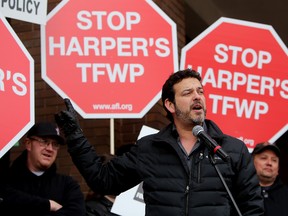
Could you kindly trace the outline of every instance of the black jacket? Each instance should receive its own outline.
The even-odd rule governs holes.
[[[288,187],[282,183],[278,176],[277,178],[273,185],[268,188],[262,188],[262,194],[264,198],[265,214],[263,215],[268,216],[287,216],[288,214]]]
[[[130,152],[122,156],[112,159],[110,163],[102,165],[99,158],[85,137],[82,137],[68,142],[68,150],[75,164],[86,180],[89,186],[95,191],[108,194],[117,194],[130,188],[143,181],[144,198],[146,205],[146,215],[153,216],[165,215],[166,216],[205,216],[209,215],[218,216],[228,216],[237,215],[226,191],[214,168],[211,164],[208,158],[208,151],[204,144],[201,144],[193,153],[190,159],[192,162],[191,172],[190,172],[185,158],[177,142],[177,133],[171,124],[158,133],[154,135],[147,136],[140,139]],[[216,124],[208,120],[204,120],[207,127],[207,133],[219,143],[223,150],[232,158],[227,162],[222,161],[219,157],[215,157],[218,166],[237,203],[240,210],[243,216],[258,216],[263,214],[263,201],[257,176],[251,156],[243,142],[235,138],[223,134]]]
[[[101,198],[96,198],[90,199],[86,201],[86,216],[120,216],[111,212],[111,211],[113,204],[113,202],[112,202],[103,196],[99,197]]]
[[[10,170],[9,178],[7,183],[10,189],[11,193],[9,196],[2,191],[4,195],[4,199],[0,206],[0,216],[5,215],[4,212],[9,216],[19,215],[40,216],[81,216],[85,215],[85,207],[84,198],[79,185],[72,177],[56,173],[56,166],[54,163],[42,176],[37,176],[30,172],[26,166],[27,154],[25,150],[14,162]],[[49,199],[53,200],[61,204],[63,207],[56,212],[50,212],[50,208]],[[13,190],[19,191],[13,196]],[[21,194],[23,191],[23,197]]]

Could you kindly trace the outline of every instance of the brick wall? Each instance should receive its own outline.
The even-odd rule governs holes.
[[[40,26],[38,25],[12,19],[9,19],[10,24],[28,50],[35,62],[35,116],[36,122],[43,121],[54,121],[54,114],[65,108],[62,98],[47,84],[41,79],[40,32]],[[159,129],[166,125],[168,122],[164,115],[165,113],[160,100],[142,119],[114,119],[115,135],[115,148],[122,145],[135,142],[142,126],[145,125]],[[84,119],[79,116],[79,120],[85,134],[89,140],[94,146],[99,153],[109,153],[110,149],[110,119]],[[154,1],[177,25],[178,37],[179,57],[181,49],[185,44],[185,25],[184,0],[156,0]],[[87,194],[89,189],[85,182],[73,164],[67,151],[66,145],[59,150],[58,160],[57,158],[58,171],[72,176],[78,181],[84,194]],[[24,148],[21,143],[20,146],[16,146],[11,149],[11,160],[14,160]],[[61,1],[58,0],[48,0],[48,13]]]

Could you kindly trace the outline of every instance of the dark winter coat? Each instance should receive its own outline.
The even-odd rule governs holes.
[[[89,186],[95,191],[110,194],[117,194],[130,188],[138,184],[143,181],[144,198],[146,205],[146,216],[205,216],[209,215],[218,216],[238,216],[224,187],[213,166],[208,159],[208,151],[203,143],[193,152],[191,158],[185,158],[177,142],[178,134],[171,124],[158,133],[141,138],[129,153],[113,159],[105,165],[101,165],[100,160],[85,137],[82,137],[68,142],[68,150],[74,162],[86,180]],[[252,159],[245,144],[241,141],[228,135],[224,135],[213,121],[205,120],[205,124],[207,127],[207,133],[221,145],[223,150],[232,158],[226,162],[215,156],[216,163],[224,178],[243,216],[256,216],[263,215],[263,200],[261,194],[261,190]],[[192,160],[192,166],[189,170],[186,159]]]
[[[263,215],[268,216],[288,216],[288,187],[282,183],[280,179],[278,178],[277,178],[273,185],[268,188],[262,188],[262,194],[264,198],[265,214]]]
[[[85,201],[79,185],[72,177],[56,173],[56,166],[54,163],[42,176],[37,176],[30,172],[26,165],[27,153],[25,150],[14,162],[10,170],[9,181],[8,179],[9,186],[18,191],[17,196],[6,196],[7,200],[4,199],[0,207],[1,215],[5,216],[4,212],[9,216],[19,215],[40,216],[81,216],[85,215]],[[61,209],[55,212],[50,212],[50,206],[49,199],[56,201],[63,206]],[[19,195],[19,192],[24,192],[23,196]]]
[[[111,212],[111,211],[113,204],[113,202],[112,202],[103,196],[99,197],[101,198],[96,198],[90,199],[86,201],[86,216],[120,216]]]

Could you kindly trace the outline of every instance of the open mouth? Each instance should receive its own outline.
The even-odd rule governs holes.
[[[49,154],[43,154],[43,156],[47,158],[51,158],[51,155]]]
[[[193,110],[202,110],[203,108],[201,104],[194,104],[192,107]]]

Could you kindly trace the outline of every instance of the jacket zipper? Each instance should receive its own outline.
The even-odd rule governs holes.
[[[189,174],[188,183],[186,186],[185,192],[186,196],[186,206],[185,215],[188,216],[189,214],[188,213],[189,199],[189,195],[190,185],[189,187],[190,183],[191,175],[192,172],[190,170]]]
[[[203,154],[204,156],[203,152],[200,152],[199,157],[199,161],[197,167],[198,165],[197,170],[197,182],[200,183],[201,179],[201,161],[203,158]]]
[[[190,185],[192,173],[192,171],[190,171],[189,174],[188,181],[188,185],[187,183],[185,191],[186,197],[186,206],[185,215],[188,216],[189,214],[189,195]],[[203,152],[200,152],[199,155],[199,161],[197,165],[197,179],[198,183],[200,182],[201,178],[201,162],[204,156]]]
[[[186,213],[184,214],[188,216],[188,208],[189,204],[188,206],[189,202],[189,190],[190,186],[189,188],[189,182],[188,185],[186,187],[186,192],[185,190],[186,196],[186,212],[185,210]]]

